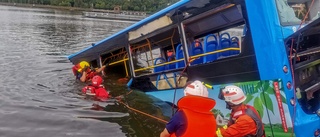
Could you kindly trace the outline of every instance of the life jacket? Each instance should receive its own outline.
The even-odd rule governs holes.
[[[235,123],[235,122],[240,116],[247,115],[253,119],[256,124],[256,129],[257,127],[256,133],[253,135],[247,135],[244,137],[265,137],[264,127],[261,119],[258,113],[255,108],[249,105],[244,105],[241,109],[232,113],[231,114],[228,126],[229,126]]]
[[[73,66],[72,69],[74,76],[78,76],[76,75],[81,72],[81,70],[80,63],[78,64]]]
[[[97,97],[98,98],[105,99],[109,97],[109,93],[107,91],[104,87],[103,85],[98,86],[100,87],[95,87],[91,85],[87,85],[89,86],[84,87],[82,90],[83,93],[89,95],[93,95]]]
[[[183,112],[186,116],[186,120],[187,125],[186,130],[183,134],[182,136],[185,137],[217,137],[216,132],[215,133],[217,125],[216,122],[214,115],[211,111],[215,105],[216,104],[215,100],[212,99],[199,96],[198,96],[189,95],[182,98],[178,101],[178,106],[179,110],[183,111]],[[172,136],[170,137],[176,137],[175,133],[174,133],[170,135]]]
[[[86,74],[87,74],[86,77],[86,81],[91,80],[96,74],[96,72],[91,70],[92,69],[87,69]]]

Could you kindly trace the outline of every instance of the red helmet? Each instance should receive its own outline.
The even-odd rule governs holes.
[[[93,77],[92,80],[92,86],[99,87],[97,86],[101,85],[102,81],[103,83],[103,78],[102,80],[101,76],[97,75]]]

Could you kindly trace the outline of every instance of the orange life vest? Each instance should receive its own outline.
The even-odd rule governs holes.
[[[216,132],[217,125],[216,122],[214,115],[211,111],[215,105],[216,104],[215,100],[208,98],[197,96],[196,96],[189,95],[182,98],[178,101],[178,108],[183,111],[186,116],[187,123],[187,127],[185,132],[184,132],[182,136],[185,137],[217,137]],[[170,135],[172,136],[176,136],[175,133]]]

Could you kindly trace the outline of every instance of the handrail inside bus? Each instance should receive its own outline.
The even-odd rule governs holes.
[[[195,55],[196,56],[191,56],[192,60],[193,59],[204,56],[212,54],[214,54],[226,51],[234,51],[232,50],[240,51],[240,48],[227,48],[223,49],[214,51],[201,54]]]
[[[129,58],[126,58],[115,62],[109,63],[108,66],[114,65],[122,62],[125,61],[129,60]]]
[[[181,59],[176,60],[168,62],[167,62],[160,64],[147,67],[134,70],[136,72],[145,70],[150,69],[157,67],[166,65],[174,63],[185,60],[183,58]]]
[[[151,58],[151,60],[148,60],[147,58],[148,68],[151,67],[149,68],[154,68],[154,66],[153,65],[149,65],[148,61],[149,63],[149,61],[153,62],[154,60],[152,52],[152,48],[151,48],[153,44],[155,44],[168,40],[170,40],[172,48],[173,48],[173,52],[175,53],[174,46],[173,38],[176,30],[174,28],[174,30],[171,36],[167,37],[157,41],[153,42],[152,42],[148,39],[150,38],[144,39],[148,42],[141,45],[137,45],[135,48],[135,45],[132,45],[131,47],[131,51],[129,52],[132,52],[136,50],[139,50],[140,48],[144,48],[148,47],[149,49],[150,54]],[[145,54],[147,52],[146,50]]]
[[[129,58],[125,58],[129,55],[127,53],[123,58],[123,62],[125,67],[126,75],[127,78],[129,76],[126,62]]]
[[[204,56],[212,54],[214,54],[226,51],[239,50],[241,49],[239,48],[227,48],[219,50],[218,50],[206,53],[200,54],[193,56],[190,57],[193,59]],[[150,69],[157,67],[166,65],[171,64],[185,60],[184,59],[183,57],[182,59],[174,60],[169,62],[165,62],[160,64],[155,65],[142,68],[134,70],[136,72],[145,70]]]
[[[127,54],[126,50],[123,49],[125,48],[122,48],[120,53],[114,54],[111,52],[109,53],[112,55],[104,59],[104,62],[103,60],[102,64],[106,64],[105,63],[108,59],[112,59],[114,57],[118,56],[118,57],[122,55],[122,54]],[[125,56],[127,55],[123,55]]]
[[[127,53],[123,58],[122,60],[119,60],[108,64],[107,66],[110,66],[121,63],[123,62],[124,64],[125,69],[126,73],[126,77],[130,76],[129,75],[128,73],[126,61],[130,59],[128,58],[127,57]]]

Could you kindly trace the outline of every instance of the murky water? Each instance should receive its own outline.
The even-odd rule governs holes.
[[[66,57],[68,55],[84,48],[132,24],[134,22],[124,22],[82,18],[82,16],[78,13],[67,11],[0,6],[0,108],[0,136],[9,137],[33,137],[37,136],[46,137],[62,137],[67,136],[84,137],[96,137],[100,136],[117,137],[149,137],[158,136],[165,124],[153,119],[128,109],[114,100],[110,100],[106,102],[97,102],[90,99],[86,99],[79,94],[81,88],[86,85],[76,81],[71,71],[72,65]],[[168,120],[163,114],[169,106],[164,103],[137,91],[135,91],[124,97],[123,101],[130,106],[152,115]],[[129,89],[122,85],[117,84],[110,75],[106,80],[105,84],[111,92],[113,96],[121,95],[127,93]]]

